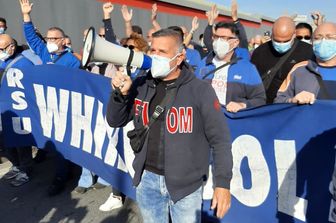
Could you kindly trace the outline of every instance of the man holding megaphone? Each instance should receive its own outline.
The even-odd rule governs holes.
[[[136,78],[133,82],[130,77],[118,71],[112,81],[113,90],[107,110],[107,122],[113,127],[123,127],[133,118],[135,129],[128,133],[135,156],[133,166],[135,171],[133,183],[136,187],[136,195],[138,204],[145,222],[164,222],[169,223],[169,213],[173,222],[200,222],[202,201],[203,181],[207,178],[209,165],[210,146],[213,150],[215,187],[211,209],[216,209],[215,213],[217,217],[222,218],[229,209],[231,196],[229,189],[232,176],[232,157],[229,130],[214,90],[209,84],[196,78],[189,65],[184,62],[185,52],[181,35],[176,31],[169,29],[163,29],[154,33],[150,52],[152,63],[147,75]]]

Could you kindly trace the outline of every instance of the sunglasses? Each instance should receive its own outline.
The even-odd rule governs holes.
[[[122,46],[125,48],[129,48],[130,50],[134,50],[135,48],[135,46],[133,45],[126,45],[126,44]]]
[[[295,37],[299,40],[305,39],[306,40],[311,40],[311,36],[306,36],[308,35],[304,36],[297,36]]]

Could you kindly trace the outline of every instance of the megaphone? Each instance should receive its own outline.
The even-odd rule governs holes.
[[[81,62],[82,66],[85,67],[91,62],[104,62],[111,63],[117,65],[121,65],[134,66],[145,70],[151,68],[151,63],[152,61],[150,57],[146,55],[141,52],[134,52],[134,51],[109,42],[95,34],[95,29],[92,27],[90,27],[85,38],[83,50],[83,54]]]

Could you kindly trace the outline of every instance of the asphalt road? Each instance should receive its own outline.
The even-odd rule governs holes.
[[[135,223],[142,222],[141,218],[139,214],[139,210],[134,201],[130,199],[126,199],[123,207],[119,209],[108,212],[102,212],[98,210],[99,206],[105,202],[111,191],[109,187],[99,190],[90,190],[83,194],[78,194],[73,191],[79,178],[80,168],[76,167],[72,170],[74,177],[68,183],[65,191],[59,195],[52,197],[47,196],[47,188],[52,181],[54,170],[53,161],[53,157],[50,153],[44,162],[34,165],[31,181],[17,188],[11,186],[7,180],[1,178],[7,172],[10,167],[10,162],[0,163],[0,223],[25,223],[48,222],[77,223],[77,222],[90,223],[88,222],[96,223],[100,222],[105,223],[125,223],[123,222]]]

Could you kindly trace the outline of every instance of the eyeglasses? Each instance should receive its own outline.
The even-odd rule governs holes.
[[[4,48],[0,48],[0,52],[2,52],[6,50],[11,44],[12,46],[12,43],[9,44],[5,47]]]
[[[312,38],[315,40],[320,40],[324,39],[329,40],[336,40],[336,34],[326,34],[328,35],[323,36],[325,35],[316,35]]]
[[[58,39],[62,39],[65,37],[44,37],[45,41],[49,41],[54,42],[58,40]]]
[[[105,38],[105,35],[103,34],[98,34],[100,37]]]
[[[306,40],[311,40],[311,36],[306,36],[308,35],[304,36],[297,36],[295,37],[299,40],[305,39]]]
[[[128,48],[131,50],[134,50],[135,48],[135,46],[133,45],[125,45],[127,44],[123,45],[123,47]]]
[[[214,40],[216,40],[220,38],[227,41],[234,39],[237,39],[237,37],[233,36],[221,36],[214,34],[213,35]]]

